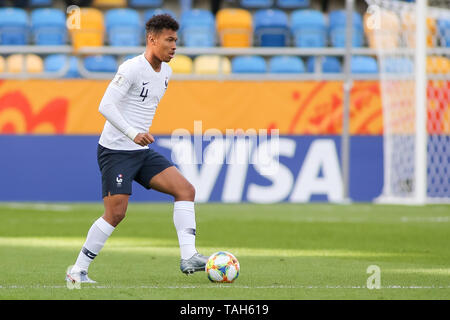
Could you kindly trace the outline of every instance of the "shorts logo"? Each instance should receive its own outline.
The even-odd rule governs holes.
[[[118,176],[116,178],[117,187],[119,187],[119,189],[122,185],[123,180],[123,176],[122,174],[118,174]]]

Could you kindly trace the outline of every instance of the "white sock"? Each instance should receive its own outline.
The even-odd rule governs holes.
[[[103,247],[107,239],[111,235],[115,228],[106,221],[101,217],[95,221],[89,230],[87,236],[86,240],[81,250],[74,266],[75,270],[88,270],[89,265],[98,254]]]
[[[174,209],[173,218],[178,237],[180,247],[181,259],[188,259],[194,255],[197,251],[195,247],[195,242],[196,226],[195,217],[194,202],[190,201],[174,201]]]

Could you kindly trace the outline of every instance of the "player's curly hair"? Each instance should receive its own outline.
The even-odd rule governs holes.
[[[154,16],[147,21],[146,26],[146,32],[147,34],[152,33],[159,33],[164,29],[169,29],[174,31],[178,31],[179,27],[179,25],[177,21],[172,17],[168,14],[160,14]]]

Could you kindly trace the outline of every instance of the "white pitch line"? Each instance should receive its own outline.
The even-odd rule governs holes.
[[[250,289],[369,289],[364,286],[301,286],[303,285],[295,286],[282,285],[262,286],[248,286],[229,284],[231,285],[219,285],[215,288],[227,288]],[[211,286],[110,286],[88,285],[81,284],[88,289],[200,289],[202,288],[215,289]],[[8,285],[6,286],[0,285],[0,289],[62,289],[68,287],[65,285],[32,285],[28,286],[18,285]],[[450,286],[409,286],[392,285],[388,286],[381,286],[381,289],[450,289]]]
[[[38,211],[55,211],[57,212],[64,211],[64,212],[73,210],[73,206],[64,204],[41,203],[37,203],[17,202],[8,202],[6,203],[0,203],[0,205],[2,205],[10,209],[18,209],[22,210],[24,209]]]

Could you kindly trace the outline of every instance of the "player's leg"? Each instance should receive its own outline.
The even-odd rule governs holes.
[[[188,273],[203,270],[207,257],[200,255],[197,251],[195,245],[196,227],[194,203],[195,195],[195,189],[192,185],[178,170],[173,164],[164,157],[153,150],[149,150],[147,161],[136,177],[136,181],[148,189],[153,189],[166,194],[172,195],[174,198],[173,221],[177,232],[180,248],[181,259],[180,268],[183,272]]]
[[[195,191],[194,187],[188,182],[175,166],[171,166],[154,176],[149,182],[149,186],[153,189],[173,196],[174,198],[173,219],[179,240],[181,259],[188,259],[198,252],[195,247],[196,226],[194,205]]]
[[[126,152],[122,153],[114,152],[99,146],[98,157],[99,166],[102,174],[102,191],[105,211],[103,215],[92,224],[74,265],[67,275],[67,280],[85,282],[94,282],[87,277],[88,268],[96,256],[97,256],[107,240],[111,235],[115,228],[125,216],[128,204],[128,200],[132,190],[132,181],[139,170],[145,157],[145,153],[132,153]],[[80,276],[81,280],[73,279]]]
[[[180,264],[181,271],[187,274],[197,271],[203,271],[208,258],[198,253],[195,246],[196,230],[195,210],[194,205],[195,193],[195,189],[179,171],[176,167],[172,166],[165,169],[150,180],[149,185],[151,188],[164,193],[172,195],[174,198],[173,221],[177,232],[180,248],[181,259]]]
[[[78,281],[85,282],[95,282],[87,277],[88,269],[90,265],[104,246],[107,240],[111,235],[115,228],[125,216],[129,195],[127,194],[116,194],[104,197],[104,205],[105,211],[102,217],[98,218],[92,225],[89,230],[85,241],[74,265],[67,276],[74,282]],[[85,279],[75,279],[77,276]]]

